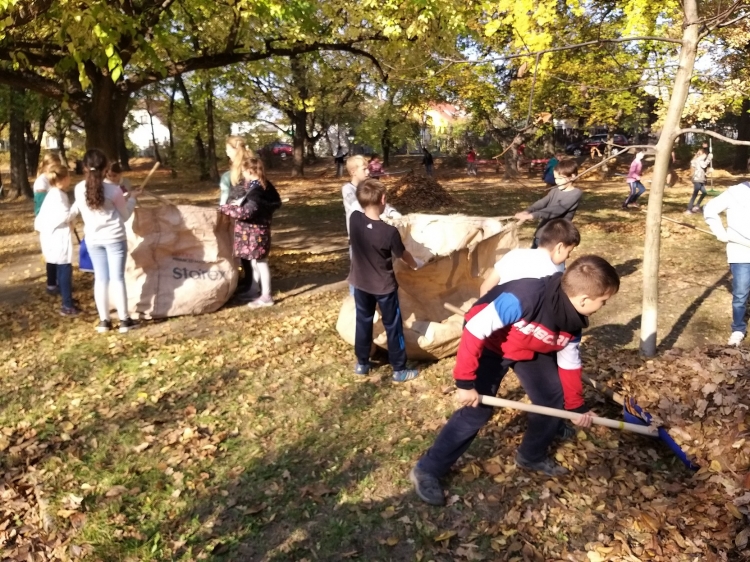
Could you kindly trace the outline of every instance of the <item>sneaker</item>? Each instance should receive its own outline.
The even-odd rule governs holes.
[[[430,505],[441,506],[445,504],[445,497],[444,492],[437,478],[421,470],[416,466],[409,472],[409,478],[412,483],[419,498]]]
[[[50,285],[46,286],[46,291],[48,295],[58,295],[60,294],[60,290],[58,286],[48,286]]]
[[[569,471],[555,462],[554,460],[548,457],[541,461],[533,462],[528,461],[518,452],[515,459],[516,466],[523,469],[541,472],[549,476],[556,477],[566,475]]]
[[[354,369],[354,373],[360,375],[368,375],[370,370],[370,365],[368,364],[358,364],[360,363],[356,364]]]
[[[740,346],[740,345],[746,335],[740,331],[733,331],[728,341],[727,345],[736,347]]]
[[[557,438],[562,441],[572,441],[576,437],[577,433],[576,429],[568,423],[562,422],[559,427],[557,433]]]
[[[73,317],[77,316],[81,314],[81,310],[74,306],[69,308],[67,307],[62,307],[60,311],[60,315],[66,317]]]
[[[252,301],[247,304],[248,308],[254,309],[256,308],[269,307],[274,305],[274,302],[271,296],[267,295],[264,295]]]
[[[690,209],[689,209],[684,212],[685,215],[692,215],[694,211]]]
[[[636,203],[632,203],[627,206],[630,208],[637,208],[635,209],[641,208],[639,207],[641,206]]]
[[[100,322],[96,328],[97,333],[104,333],[109,332],[112,328],[112,324],[110,320],[102,320]]]
[[[419,375],[419,371],[416,369],[403,369],[405,370],[394,371],[392,379],[395,382],[405,382],[414,379]]]
[[[698,206],[694,206],[692,209],[693,213],[697,213],[700,214],[701,212],[701,208]]]
[[[235,292],[234,297],[241,301],[251,301],[256,299],[260,297],[260,293],[256,287],[251,287]]]
[[[120,321],[119,326],[119,333],[126,333],[138,327],[138,323],[129,317]]]

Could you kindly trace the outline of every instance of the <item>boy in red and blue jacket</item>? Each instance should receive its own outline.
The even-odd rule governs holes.
[[[578,259],[564,272],[540,279],[521,279],[497,286],[477,301],[468,313],[458,352],[454,375],[458,392],[458,401],[463,407],[455,412],[441,431],[433,445],[411,471],[410,477],[420,498],[433,505],[444,505],[445,497],[439,480],[468,448],[478,432],[491,419],[493,408],[480,404],[480,394],[495,396],[508,369],[512,367],[533,404],[578,412],[582,414],[575,424],[585,428],[591,425],[591,414],[583,401],[579,347],[582,329],[588,326],[588,317],[602,307],[619,289],[619,275],[604,258],[590,255]],[[519,467],[543,472],[551,476],[563,476],[568,471],[548,456],[548,448],[563,427],[561,419],[537,414],[528,414],[527,428],[515,459]]]

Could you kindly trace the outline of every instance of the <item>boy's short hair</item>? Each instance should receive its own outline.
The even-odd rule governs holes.
[[[614,294],[619,290],[620,278],[614,267],[604,259],[595,255],[586,255],[578,258],[568,267],[562,277],[561,284],[563,290],[569,297],[583,295],[593,298],[597,298]]]
[[[381,182],[373,178],[368,178],[357,186],[356,195],[358,201],[363,209],[370,206],[376,206],[380,205],[383,197],[386,193],[386,189]]]
[[[554,169],[559,175],[564,177],[569,178],[577,175],[578,169],[578,164],[576,160],[571,158],[563,158],[557,164]]]
[[[346,162],[346,167],[349,174],[353,175],[355,168],[359,165],[363,164],[367,167],[368,162],[366,158],[362,155],[356,155],[348,158]]]
[[[578,230],[572,222],[566,219],[559,218],[551,220],[543,227],[538,235],[538,245],[541,247],[551,249],[559,243],[561,243],[565,246],[578,246],[580,243],[580,234]]]

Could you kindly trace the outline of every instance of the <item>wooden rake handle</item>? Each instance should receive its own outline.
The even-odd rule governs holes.
[[[170,205],[175,205],[166,198],[149,191],[146,191],[145,188],[152,176],[160,166],[160,162],[156,162],[152,168],[147,175],[143,182],[137,189],[141,190],[143,194],[147,195],[165,204]]]
[[[583,374],[581,378],[585,382],[621,406],[624,406],[625,399],[622,395],[614,391],[608,386],[604,384],[592,379],[588,375]]]
[[[485,405],[496,407],[502,407],[555,417],[575,421],[579,419],[582,415],[574,412],[508,400],[484,395],[480,395],[480,402]],[[594,416],[591,421],[595,424],[615,429],[628,431],[652,437],[658,437],[658,429],[654,427],[635,424],[622,421]]]

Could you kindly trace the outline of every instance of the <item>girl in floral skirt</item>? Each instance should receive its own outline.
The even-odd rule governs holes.
[[[242,159],[242,181],[237,198],[220,207],[221,212],[235,219],[234,240],[234,254],[241,259],[245,271],[252,270],[254,279],[261,286],[261,296],[247,304],[251,308],[272,306],[270,270],[267,259],[271,244],[271,220],[274,212],[281,207],[281,199],[273,184],[266,179],[262,161],[256,155],[249,155]]]

